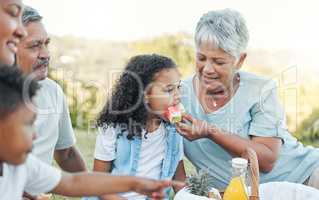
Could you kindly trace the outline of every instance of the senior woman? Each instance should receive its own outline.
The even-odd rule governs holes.
[[[319,149],[305,147],[294,138],[287,130],[285,122],[285,115],[278,99],[275,82],[267,78],[246,72],[240,70],[246,58],[246,52],[249,36],[245,21],[238,11],[227,9],[225,10],[213,11],[207,13],[202,16],[197,25],[195,34],[196,52],[196,73],[184,81],[182,88],[182,102],[189,114],[184,115],[183,122],[177,124],[178,131],[185,137],[184,143],[185,155],[194,165],[198,169],[208,169],[210,176],[210,185],[221,190],[226,189],[231,177],[231,159],[242,155],[246,147],[251,147],[256,151],[260,165],[261,177],[261,182],[286,181],[298,183],[305,183],[319,189]]]

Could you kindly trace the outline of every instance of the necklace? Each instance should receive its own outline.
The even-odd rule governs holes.
[[[233,84],[231,84],[231,86],[226,89],[227,93],[223,99],[217,99],[212,95],[206,95],[208,94],[204,91],[200,91],[200,81],[198,76],[196,75],[195,83],[195,87],[197,90],[198,96],[199,96],[201,100],[203,96],[205,100],[200,104],[203,104],[204,102],[206,112],[209,112],[214,111],[218,109],[218,107],[222,107],[224,105],[232,98],[239,87],[240,80],[240,76],[237,72],[234,76],[233,80]],[[209,106],[207,105],[212,105],[212,107]]]

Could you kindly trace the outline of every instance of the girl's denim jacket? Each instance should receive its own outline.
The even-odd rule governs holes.
[[[140,152],[142,140],[141,136],[134,136],[132,140],[127,139],[126,134],[121,132],[119,128],[115,130],[119,130],[116,143],[116,159],[112,163],[112,175],[124,175],[135,176],[137,171],[138,163]],[[168,179],[172,179],[179,163],[180,159],[183,155],[183,147],[182,136],[179,135],[174,125],[165,122],[164,124],[166,131],[166,141],[165,156],[162,165],[160,180]],[[83,198],[83,200],[92,200],[97,198]],[[169,190],[166,190],[167,194],[169,193]]]

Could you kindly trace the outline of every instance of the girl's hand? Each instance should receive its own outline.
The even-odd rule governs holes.
[[[212,131],[216,131],[216,127],[210,125],[205,121],[198,120],[192,117],[191,115],[187,114],[183,114],[183,118],[182,122],[180,122],[176,123],[176,128],[179,133],[188,140],[191,141],[197,140],[198,139],[205,138],[209,137],[210,133],[212,133]],[[191,123],[190,124],[188,123],[187,122],[187,121]]]

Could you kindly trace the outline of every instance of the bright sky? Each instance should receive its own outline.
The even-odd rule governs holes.
[[[251,36],[250,47],[257,48],[280,49],[284,48],[301,52],[313,50],[319,53],[319,28],[318,24],[319,20],[319,3],[315,0],[265,0],[261,1],[247,0],[25,0],[24,2],[38,9],[44,17],[46,26],[50,33],[58,35],[72,35],[90,38],[103,38],[109,40],[131,40],[143,38],[148,38],[159,35],[163,33],[171,33],[182,31],[193,33],[196,23],[200,16],[205,12],[212,9],[231,8],[236,9],[242,13],[247,21]]]

